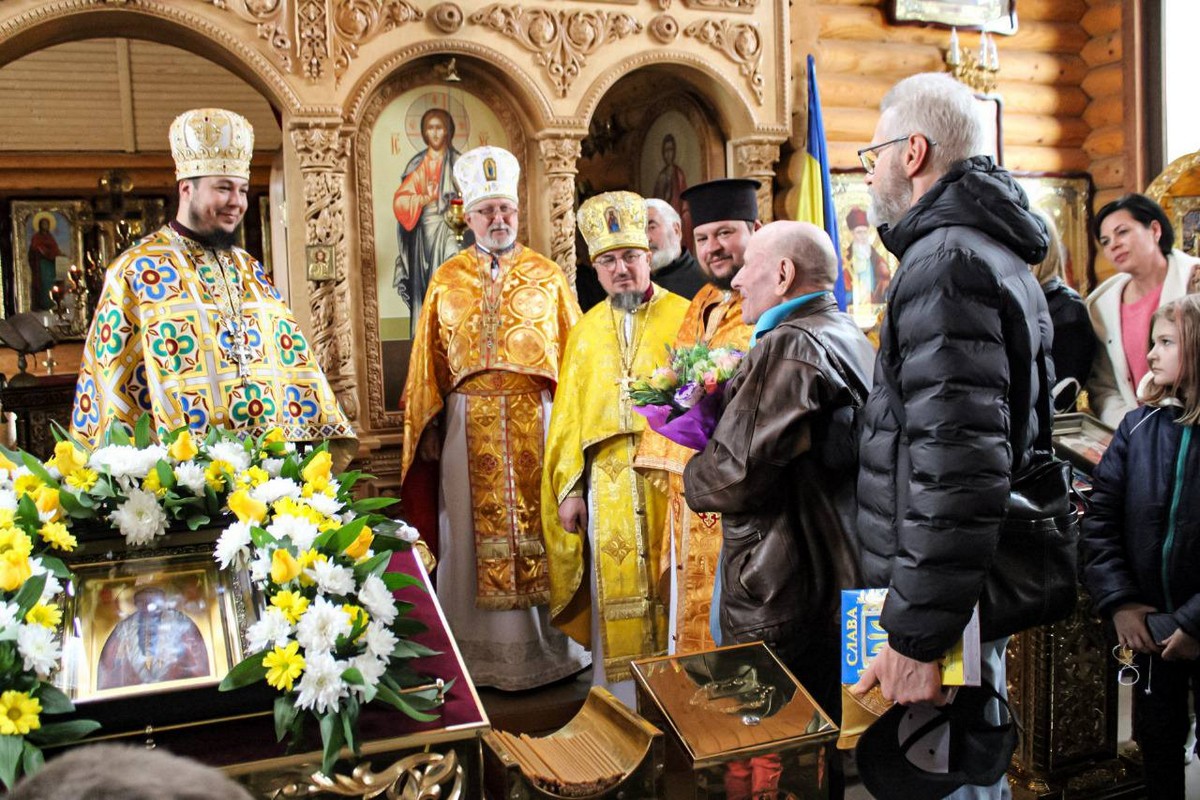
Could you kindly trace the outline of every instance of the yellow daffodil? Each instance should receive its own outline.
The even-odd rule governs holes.
[[[361,559],[365,556],[373,541],[373,533],[370,527],[364,527],[353,542],[348,545],[344,551],[345,555],[356,561]]]
[[[192,460],[199,452],[198,448],[189,430],[184,429],[176,438],[168,448],[168,455],[177,462],[184,462]]]
[[[86,466],[87,460],[87,455],[68,440],[58,442],[55,446],[53,459],[47,462],[47,466],[56,465],[63,476],[68,476]]]
[[[226,479],[224,474],[233,472],[233,466],[227,461],[218,459],[211,462],[205,471],[205,478],[207,486],[215,491],[221,491],[225,486]]]
[[[67,552],[73,551],[77,545],[77,539],[62,522],[47,522],[41,527],[39,532],[43,540],[60,550]]]
[[[314,563],[328,561],[327,556],[314,549],[310,549],[301,553],[298,560],[302,571],[299,577],[301,586],[311,586],[316,582],[305,574],[304,571],[311,567]]]
[[[95,485],[99,476],[98,472],[89,468],[84,467],[65,477],[65,481],[68,486],[79,491],[90,491]]]
[[[29,556],[32,551],[32,541],[29,536],[20,529],[10,525],[0,528],[0,554],[15,552],[23,556]]]
[[[32,473],[27,473],[19,476],[14,480],[13,489],[18,497],[27,494],[32,494],[38,488],[43,485],[42,480]]]
[[[300,677],[305,667],[305,659],[298,653],[299,643],[293,640],[287,646],[282,648],[277,646],[265,656],[262,663],[267,669],[266,681],[271,686],[282,691],[291,691],[295,680]]]
[[[266,517],[268,508],[266,504],[254,498],[244,489],[239,489],[231,494],[228,499],[229,510],[234,513],[240,522],[255,525],[261,524]]]
[[[280,427],[273,427],[268,431],[263,440],[263,444],[266,445],[281,443],[285,443],[286,439],[284,433]]]
[[[37,603],[26,613],[25,620],[26,623],[40,625],[47,628],[54,629],[58,627],[62,620],[62,610],[57,606]]]
[[[360,606],[352,604],[344,604],[341,609],[348,615],[350,622],[352,628],[360,624],[364,628],[355,639],[355,642],[364,635],[367,624],[370,622],[370,617],[366,610]]]
[[[251,466],[239,476],[239,481],[244,481],[251,488],[256,487],[261,485],[270,479],[270,475],[262,468],[258,466]]]
[[[57,521],[63,517],[63,511],[60,502],[59,490],[47,485],[42,485],[31,495],[40,514],[49,514],[51,521]]]
[[[2,453],[0,453],[0,470],[11,471],[15,469],[17,465],[9,459]]]
[[[274,503],[274,513],[275,517],[286,516],[295,516],[319,526],[328,518],[306,504],[300,503],[289,497],[283,497]]]
[[[281,585],[285,584],[296,578],[300,574],[301,568],[299,562],[293,557],[289,551],[283,548],[278,548],[272,554],[272,563],[270,573],[271,580],[275,583]]]
[[[42,708],[40,701],[27,693],[13,690],[9,690],[0,694],[0,734],[7,735],[25,735],[40,728],[40,715]]]
[[[296,624],[308,608],[310,601],[300,593],[289,590],[284,590],[275,594],[271,599],[271,605],[280,609],[291,624]]]
[[[316,492],[324,492],[329,485],[332,475],[332,457],[328,451],[323,451],[314,455],[301,472],[303,480]]]
[[[167,489],[163,486],[157,469],[151,469],[143,481],[142,486],[143,490],[154,494],[160,498],[164,497],[167,493]]]
[[[32,573],[29,557],[15,550],[10,550],[0,554],[0,590],[8,592],[16,591],[28,580]]]

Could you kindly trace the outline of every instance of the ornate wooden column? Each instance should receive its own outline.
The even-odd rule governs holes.
[[[581,136],[573,134],[550,134],[538,139],[538,143],[542,164],[549,186],[549,215],[551,227],[551,249],[549,256],[562,267],[570,283],[574,287],[576,270],[574,201],[575,197],[575,177],[577,173],[577,163],[581,153]]]
[[[774,220],[774,198],[773,183],[776,163],[780,153],[780,142],[775,140],[756,138],[732,141],[736,176],[757,179],[761,185],[758,191],[758,204],[760,220],[765,224]]]

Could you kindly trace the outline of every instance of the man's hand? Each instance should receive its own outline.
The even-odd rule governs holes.
[[[587,508],[586,501],[581,497],[566,497],[559,506],[558,513],[560,523],[567,532],[582,534],[587,531]]]
[[[436,461],[440,458],[441,446],[441,440],[439,428],[433,424],[429,424],[423,432],[418,444],[418,456],[421,460],[431,462]]]
[[[857,696],[865,695],[877,682],[885,699],[904,705],[928,703],[939,706],[947,704],[949,698],[942,688],[940,671],[937,662],[920,662],[895,652],[885,643],[867,668],[860,680],[851,690]]]
[[[1145,622],[1146,614],[1156,611],[1154,607],[1141,603],[1127,603],[1118,607],[1113,614],[1113,619],[1119,644],[1140,653],[1155,654],[1161,652],[1158,644],[1154,642]]]
[[[1179,627],[1172,635],[1165,640],[1161,657],[1167,661],[1175,661],[1194,660],[1200,657],[1200,642],[1185,632]]]

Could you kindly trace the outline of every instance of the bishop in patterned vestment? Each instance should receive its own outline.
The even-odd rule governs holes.
[[[246,210],[254,131],[242,116],[220,109],[196,109],[180,115],[171,126],[170,137],[178,181],[179,211],[176,218],[119,255],[108,268],[79,372],[71,425],[74,437],[95,448],[111,425],[131,427],[148,412],[159,435],[185,426],[202,435],[211,425],[256,435],[278,426],[290,442],[330,441],[336,465],[344,468],[357,448],[356,437],[296,320],[258,261],[233,243]]]

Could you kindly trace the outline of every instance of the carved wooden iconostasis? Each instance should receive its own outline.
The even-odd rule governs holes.
[[[533,4],[415,0],[33,0],[8,0],[0,5],[0,67],[58,44],[110,37],[167,44],[193,53],[233,73],[267,100],[281,128],[278,196],[270,202],[282,238],[272,247],[277,284],[289,299],[343,407],[360,432],[364,467],[380,477],[375,490],[398,494],[400,423],[398,400],[411,313],[396,283],[396,263],[403,239],[393,203],[407,168],[439,134],[421,129],[427,109],[448,106],[454,150],[461,152],[486,141],[513,148],[523,168],[522,241],[557,261],[573,279],[576,265],[574,216],[578,173],[598,190],[615,153],[583,159],[582,144],[614,117],[629,132],[621,142],[621,183],[635,189],[652,183],[647,171],[664,168],[665,136],[673,134],[676,161],[689,183],[728,174],[763,179],[767,217],[779,148],[790,134],[793,97],[787,2],[780,0],[659,0],[655,2],[554,0]],[[165,140],[157,153],[144,155],[138,165],[157,158],[163,185],[173,186]],[[320,280],[305,260],[332,253],[332,279]],[[180,82],[177,96],[189,108],[201,88]],[[63,151],[60,166],[88,149],[87,131],[80,131],[75,156]],[[256,153],[255,163],[271,162],[273,153]]]

